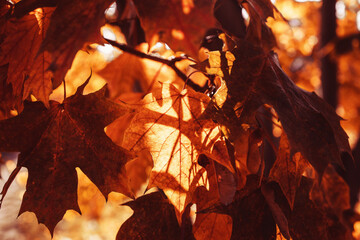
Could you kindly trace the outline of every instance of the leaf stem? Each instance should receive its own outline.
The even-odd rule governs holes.
[[[188,77],[182,71],[176,67],[175,63],[182,60],[186,59],[188,58],[182,57],[177,57],[173,59],[170,60],[159,57],[141,52],[133,48],[128,46],[125,44],[121,44],[117,42],[107,39],[105,39],[108,43],[117,48],[123,51],[134,55],[138,57],[147,59],[162,63],[168,66],[173,69],[178,76],[189,86],[193,88],[196,91],[201,92],[205,92],[207,88],[207,86],[201,87],[195,83]]]

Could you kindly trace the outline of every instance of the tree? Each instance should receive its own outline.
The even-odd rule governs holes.
[[[301,89],[293,83],[281,68],[277,55],[273,50],[276,44],[275,37],[265,21],[279,11],[267,0],[249,0],[240,2],[233,0],[116,1],[117,12],[111,14],[112,1],[96,0],[59,1],[53,0],[23,0],[14,4],[1,0],[1,42],[0,53],[1,77],[1,109],[4,120],[0,121],[0,152],[20,152],[17,166],[2,189],[2,200],[21,167],[28,168],[29,176],[20,212],[30,211],[35,213],[40,223],[44,223],[52,233],[68,208],[80,212],[77,200],[77,181],[76,168],[80,168],[99,189],[105,197],[113,190],[135,199],[124,204],[134,210],[134,214],[122,225],[117,235],[117,239],[274,239],[282,237],[286,239],[351,239],[352,224],[357,215],[350,210],[348,185],[338,173],[336,169],[344,169],[344,161],[353,160],[347,136],[334,109],[314,93]],[[109,63],[97,50],[104,41],[111,47],[122,51],[117,58]],[[83,93],[91,82],[102,75],[108,84],[88,94]],[[63,84],[63,99],[49,100],[51,91]],[[67,87],[74,84],[76,75],[86,77],[72,96]],[[283,131],[279,140],[274,139],[270,130],[273,123]],[[265,140],[276,154],[274,162],[268,159]],[[195,203],[197,211],[195,222],[190,221],[190,208]],[[141,187],[145,182],[148,189],[155,187],[158,191],[146,194]],[[85,63],[95,61],[90,71]],[[250,15],[248,19],[243,18],[244,10]]]

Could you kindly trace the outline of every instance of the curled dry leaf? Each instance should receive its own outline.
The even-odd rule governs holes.
[[[9,19],[5,24],[3,36],[5,38],[0,47],[0,65],[8,64],[7,82],[12,85],[13,94],[18,97],[16,104],[17,108],[21,109],[22,101],[32,94],[49,108],[49,96],[53,89],[52,78],[52,74],[47,70],[51,62],[51,56],[47,53],[38,53],[41,43],[45,37],[45,32],[48,27],[50,18],[54,9],[52,8],[37,9],[29,14],[19,19]]]
[[[150,94],[146,95],[139,110],[133,119],[129,127],[126,131],[123,143],[124,147],[131,150],[139,151],[143,149],[148,149],[152,155],[154,164],[150,179],[150,186],[156,186],[164,190],[170,201],[175,207],[179,223],[182,214],[187,204],[191,202],[192,194],[196,187],[205,184],[205,170],[197,162],[199,154],[204,153],[209,156],[223,165],[233,172],[233,169],[229,159],[216,157],[213,153],[213,145],[219,141],[223,141],[219,130],[216,124],[210,120],[202,120],[200,118],[210,100],[205,94],[194,92],[192,89],[180,91],[170,84],[162,84],[162,87]]]
[[[17,116],[0,122],[0,151],[15,151],[20,152],[18,164],[12,175],[14,178],[21,167],[26,167],[29,172],[29,176],[20,212],[31,211],[35,213],[40,223],[44,223],[52,233],[57,222],[61,220],[66,210],[71,209],[79,211],[77,200],[77,176],[75,168],[79,167],[99,189],[106,196],[112,191],[117,191],[132,196],[128,188],[125,167],[126,162],[133,157],[130,153],[114,144],[105,134],[104,127],[128,110],[110,101],[105,98],[106,87],[94,93],[87,95],[81,95],[86,83],[79,87],[76,94],[68,98],[61,104],[57,102],[51,101],[49,110],[40,102],[25,102],[23,112]],[[11,176],[2,191],[3,197],[13,178]]]
[[[179,0],[149,0],[145,1],[139,0],[134,0],[134,2],[138,12],[141,24],[145,32],[146,38],[150,45],[151,46],[158,42],[166,42],[170,47],[176,51],[183,51],[189,54],[196,58],[206,30],[215,26],[215,19],[212,14],[212,0],[193,0],[191,5],[187,4],[183,5],[185,1]]]

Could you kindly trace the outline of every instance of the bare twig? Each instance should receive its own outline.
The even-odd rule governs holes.
[[[133,48],[128,46],[125,44],[121,44],[111,40],[107,39],[105,39],[108,43],[117,48],[123,51],[134,55],[138,57],[147,59],[162,63],[168,66],[173,69],[178,76],[185,82],[196,91],[200,92],[204,92],[208,88],[205,86],[206,87],[201,87],[195,83],[189,78],[180,70],[176,67],[175,63],[177,62],[189,58],[183,57],[177,57],[170,60],[159,57],[141,52]]]
[[[63,79],[64,91],[64,102],[66,98],[66,84],[65,79]]]

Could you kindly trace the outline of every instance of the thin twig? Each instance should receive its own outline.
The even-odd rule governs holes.
[[[66,98],[66,84],[65,79],[63,79],[64,89],[64,101]]]
[[[129,53],[138,57],[147,59],[162,63],[168,66],[173,69],[178,76],[185,82],[187,82],[187,85],[191,87],[196,91],[200,92],[204,92],[207,88],[205,85],[205,87],[201,87],[195,83],[190,79],[180,70],[176,67],[175,63],[177,62],[189,58],[181,57],[177,57],[173,59],[170,60],[159,57],[141,52],[133,48],[128,46],[125,44],[121,44],[111,40],[107,39],[105,39],[108,43],[115,47],[116,47],[125,52]]]

